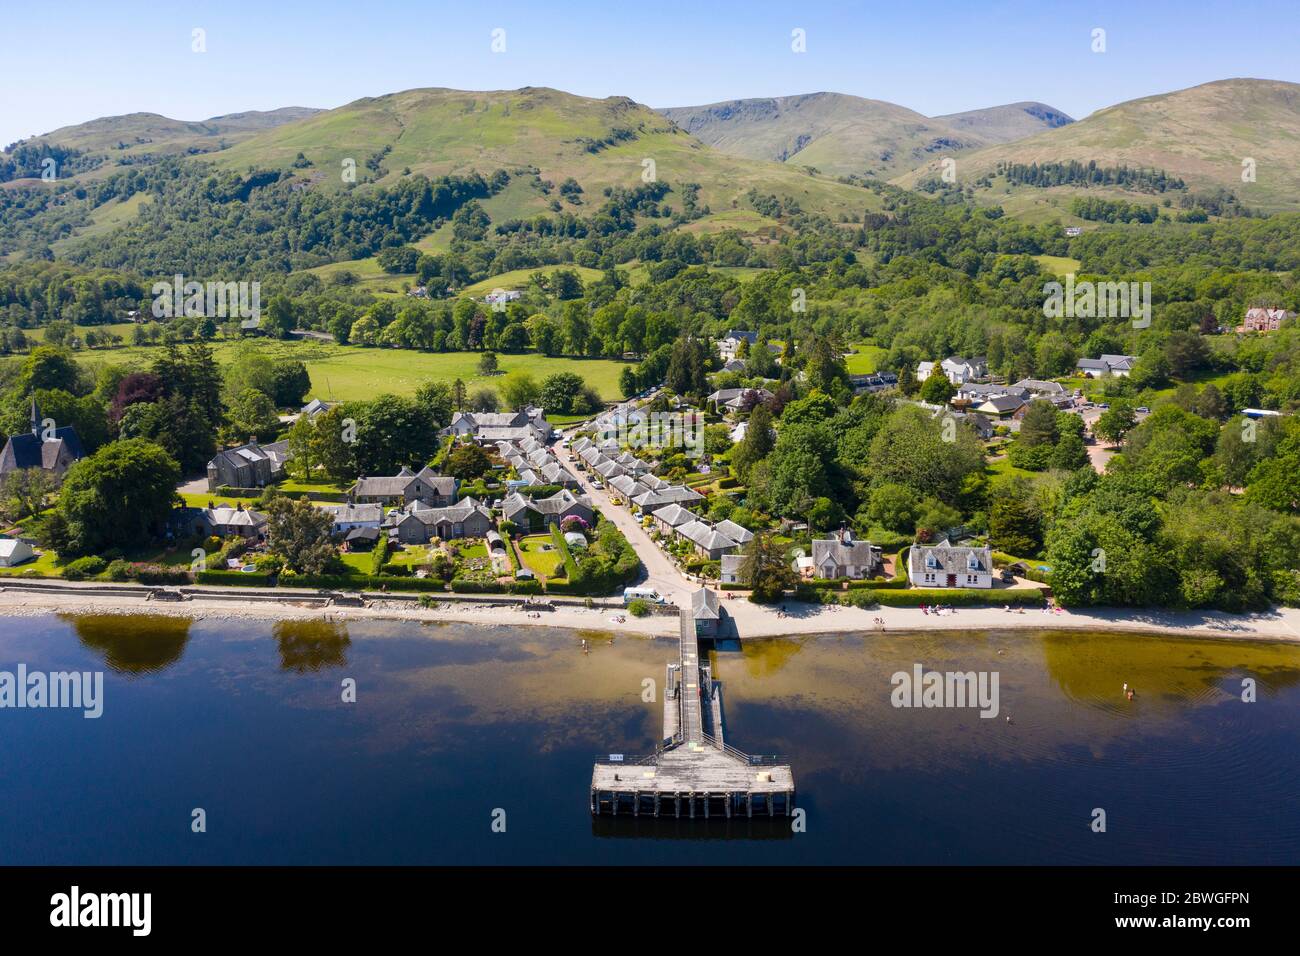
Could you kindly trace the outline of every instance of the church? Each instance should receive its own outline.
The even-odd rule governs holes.
[[[31,406],[30,432],[9,436],[0,455],[0,477],[20,469],[39,468],[61,478],[72,464],[85,456],[81,441],[75,429],[71,426],[45,428],[35,398]]]

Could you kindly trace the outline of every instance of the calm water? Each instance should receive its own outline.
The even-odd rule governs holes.
[[[0,862],[9,864],[290,863],[1297,863],[1300,853],[1300,647],[1087,634],[854,635],[748,642],[716,654],[716,673],[723,682],[729,742],[752,752],[790,755],[808,832],[791,835],[788,822],[593,820],[586,807],[593,754],[646,752],[661,733],[662,704],[641,701],[642,679],[661,681],[672,642],[562,631],[446,625],[190,623],[155,617],[0,619],[0,670],[104,669],[104,716],[86,721],[79,711],[0,710]],[[981,720],[975,711],[894,709],[889,677],[916,662],[936,670],[998,670],[1003,718]],[[1240,702],[1243,677],[1257,680],[1258,702]],[[1095,806],[1107,811],[1107,833],[1088,828]],[[207,833],[191,833],[191,810],[206,810]],[[357,681],[357,703],[341,701],[343,679]],[[506,833],[490,830],[495,808],[506,811]],[[578,651],[579,636],[596,638],[590,656]],[[1132,702],[1120,692],[1125,680],[1138,689]]]

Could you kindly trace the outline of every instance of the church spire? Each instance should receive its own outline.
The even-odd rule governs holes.
[[[41,431],[41,418],[35,397],[33,394],[31,405],[31,420],[30,422],[32,435],[40,439]]]

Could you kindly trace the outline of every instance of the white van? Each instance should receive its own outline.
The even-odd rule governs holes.
[[[663,599],[653,588],[643,587],[626,587],[623,593],[623,598],[625,606],[633,600],[639,599],[654,603],[663,603]]]

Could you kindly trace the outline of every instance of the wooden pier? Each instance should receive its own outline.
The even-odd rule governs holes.
[[[724,743],[721,696],[707,660],[701,663],[695,620],[690,609],[682,609],[678,660],[667,665],[664,699],[664,730],[662,744],[649,756],[608,755],[595,761],[589,801],[592,814],[688,818],[776,816],[793,814],[795,791],[792,769],[781,757],[748,755]]]

